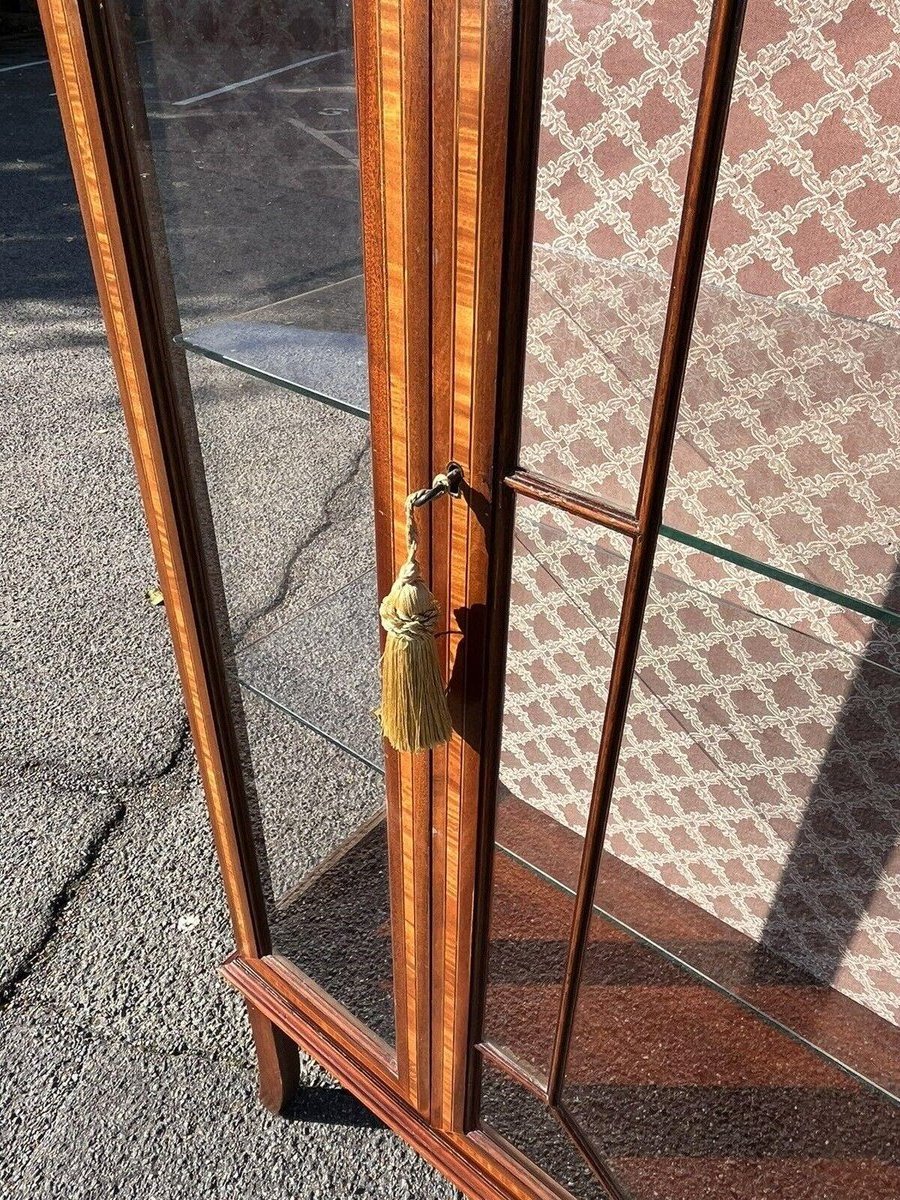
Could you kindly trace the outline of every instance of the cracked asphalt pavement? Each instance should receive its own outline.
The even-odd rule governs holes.
[[[3,476],[0,524],[0,670],[3,704],[0,749],[0,1197],[174,1197],[451,1197],[457,1193],[308,1060],[300,1093],[287,1119],[269,1116],[257,1103],[255,1061],[242,1005],[215,973],[231,946],[230,931],[162,609],[150,608],[143,595],[155,576],[49,73],[40,46],[20,44],[1,55],[0,108],[0,442]],[[259,642],[284,608],[354,575],[370,544],[353,497],[364,493],[365,434],[336,415],[316,416],[315,455],[297,456],[298,430],[310,431],[311,409],[263,394],[252,380],[217,402],[215,366],[197,368],[198,420],[211,430],[210,483],[217,481],[223,573],[235,583],[233,621],[243,638]],[[292,833],[290,869],[321,856],[343,834],[326,821],[303,821],[285,799],[281,822],[277,800],[299,774],[325,773],[330,756],[301,729],[260,734],[271,774],[272,820]],[[298,490],[278,478],[247,479],[247,436],[272,454],[297,457]],[[319,795],[346,803],[347,774],[340,786],[322,777]],[[258,523],[259,538],[240,538],[237,508]]]

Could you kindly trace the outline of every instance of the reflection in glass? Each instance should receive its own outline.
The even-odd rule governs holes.
[[[548,6],[521,448],[521,464],[559,482],[594,492],[609,503],[630,510],[634,507],[666,306],[711,5],[710,0],[692,0],[676,5],[628,0],[560,0]]]
[[[690,958],[694,943],[685,941],[686,926],[693,925],[694,937],[709,939],[699,950],[721,972],[726,961],[736,976],[750,966],[757,1000],[765,1003],[766,992],[800,1010],[813,1010],[821,997],[818,982],[763,950],[756,963],[728,924],[704,921],[692,906],[609,855],[598,890],[562,1102],[633,1200],[732,1197],[736,1200],[785,1195],[800,1200],[834,1200],[858,1190],[870,1200],[892,1200],[900,1183],[900,1115],[895,1104],[790,1036],[641,937],[630,934],[600,906],[622,907],[621,886],[638,919],[645,921],[649,910],[670,933],[680,953]],[[898,1062],[895,1037],[869,1046],[885,1062]],[[852,1005],[846,1004],[834,1024],[853,1019]]]
[[[481,1061],[481,1120],[488,1129],[498,1134],[508,1143],[526,1156],[578,1200],[609,1200],[608,1195],[563,1130],[555,1116],[534,1096],[493,1065]]]
[[[897,67],[897,9],[872,0],[829,6],[787,6],[772,0],[749,4],[729,120],[666,506],[665,523],[837,591],[900,611],[896,548],[900,539],[900,277],[897,244],[900,217]]]
[[[350,3],[266,4],[202,10],[163,0],[127,0],[154,164],[144,175],[155,234],[165,236],[183,334],[173,316],[171,336],[189,352],[191,394],[186,423],[196,423],[203,474],[196,486],[208,499],[227,612],[223,644],[243,705],[235,719],[245,756],[274,948],[388,1043],[395,1039],[382,743],[371,710],[377,695],[379,640],[373,530],[355,88]]]
[[[554,871],[560,854],[577,864],[583,833],[582,804],[590,793],[630,542],[620,535],[604,532],[545,506],[520,499],[517,503],[491,917],[484,1036],[538,1080],[545,1076],[549,1062],[572,913],[571,897],[552,885],[542,890],[542,904],[534,905],[535,878],[521,863]],[[590,569],[597,593],[588,603],[567,585],[572,543],[591,539]],[[540,817],[551,810],[560,824]]]
[[[243,705],[253,764],[254,785],[265,852],[264,884],[275,953],[286,958],[389,1044],[395,1038],[384,786],[383,777],[274,707],[268,700],[244,690]]]
[[[386,1040],[393,1040],[388,884],[386,871],[384,766],[381,736],[371,710],[377,701],[379,646],[367,422],[213,362],[193,359],[191,381],[232,632],[234,672],[240,681],[263,851],[274,946]],[[321,459],[318,467],[297,448],[305,445]]]
[[[325,285],[299,297],[289,299],[227,319],[203,325],[177,339],[186,349],[366,418],[369,410],[367,350],[363,327],[362,278]]]

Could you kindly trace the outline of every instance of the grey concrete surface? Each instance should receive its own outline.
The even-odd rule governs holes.
[[[308,1060],[298,1101],[287,1119],[271,1118],[255,1101],[255,1062],[241,1002],[217,978],[215,967],[230,949],[230,933],[162,610],[148,607],[142,594],[155,578],[48,71],[45,65],[0,73],[0,688],[0,1197],[122,1197],[451,1197],[455,1192]],[[357,577],[371,537],[353,498],[364,493],[365,433],[336,414],[325,415],[247,382],[212,400],[216,369],[196,368],[201,417],[218,435],[210,465],[236,630],[250,643],[288,626],[314,595]],[[273,848],[273,867],[295,877],[379,804],[378,782],[362,764],[352,768],[300,728],[265,712],[255,733]],[[319,802],[330,804],[331,820],[297,802],[296,781],[314,767],[320,773]],[[294,463],[295,479],[279,476],[304,433],[316,432],[315,456]],[[248,471],[246,438],[271,451],[273,471]],[[40,46],[19,45],[0,58],[0,67],[42,57]],[[344,803],[358,766],[357,805]]]

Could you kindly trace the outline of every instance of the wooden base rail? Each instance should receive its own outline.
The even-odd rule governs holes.
[[[534,1168],[477,1131],[468,1136],[436,1129],[402,1097],[389,1072],[372,1069],[370,1054],[360,1053],[360,1029],[356,1024],[332,1022],[330,1030],[323,1027],[321,1006],[312,995],[304,995],[302,979],[288,979],[289,968],[275,958],[250,959],[234,953],[219,969],[224,979],[243,995],[249,1006],[284,1032],[295,1044],[313,1057],[341,1084],[472,1200],[556,1200],[566,1194],[550,1182],[535,1179]]]

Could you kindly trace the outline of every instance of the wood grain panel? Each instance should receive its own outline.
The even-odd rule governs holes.
[[[430,288],[429,130],[428,125],[429,57],[428,10],[408,0],[376,0],[354,6],[362,181],[362,195],[377,564],[380,594],[386,593],[405,554],[405,497],[427,480],[429,471],[430,330],[418,315],[428,311]],[[429,1082],[429,904],[428,899],[430,791],[426,762],[397,754],[385,746],[398,1066],[407,1096],[420,1111],[427,1111]]]
[[[465,474],[464,498],[435,513],[433,584],[451,631],[443,646],[455,732],[449,746],[433,755],[434,821],[434,881],[433,1120],[442,1130],[462,1130],[468,1062],[468,1037],[473,909],[485,691],[484,660],[493,513],[499,331],[502,318],[502,281],[507,119],[512,38],[510,7],[490,0],[458,0],[435,11],[433,42],[434,83],[433,188],[435,254],[434,293],[434,463],[460,462]]]

